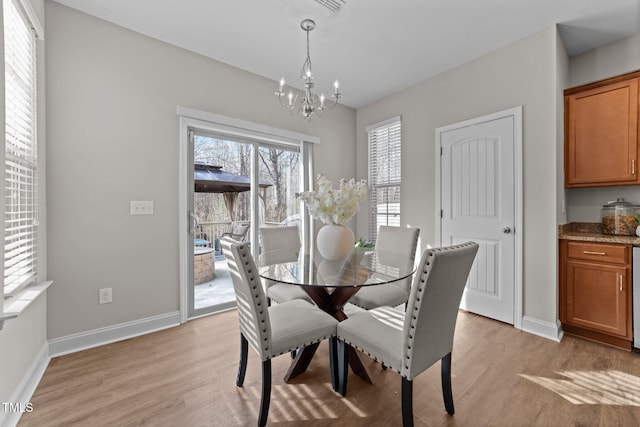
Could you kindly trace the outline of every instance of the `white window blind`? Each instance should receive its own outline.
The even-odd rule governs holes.
[[[38,211],[37,202],[36,99],[36,42],[35,33],[20,4],[13,0],[5,0],[3,3],[4,33],[5,81],[5,223],[4,258],[4,297],[10,296],[27,285],[36,281]]]
[[[400,226],[400,199],[401,177],[401,122],[399,117],[374,125],[367,128],[369,145],[369,174],[370,198],[369,241],[375,241],[377,237],[377,230],[380,225]]]

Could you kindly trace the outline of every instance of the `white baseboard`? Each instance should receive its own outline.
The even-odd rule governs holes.
[[[25,404],[29,403],[50,361],[48,344],[45,343],[35,359],[33,363],[8,401],[9,402]],[[18,423],[22,413],[18,411],[14,412],[5,411],[0,407],[0,426],[11,427],[15,427]]]
[[[526,332],[546,338],[557,342],[561,341],[563,334],[559,321],[554,324],[530,317],[524,316],[522,320],[522,330]]]
[[[49,352],[52,357],[59,356],[123,340],[180,325],[180,311],[164,314],[92,330],[49,340]]]

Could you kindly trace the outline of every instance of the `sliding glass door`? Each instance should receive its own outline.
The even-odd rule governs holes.
[[[220,247],[220,239],[226,235],[250,245],[255,256],[259,253],[258,233],[259,227],[300,224],[300,205],[294,195],[301,190],[302,171],[303,167],[300,145],[292,144],[281,144],[197,130],[190,130],[189,137],[192,156],[193,193],[189,197],[193,236],[193,261],[190,266],[189,303],[188,309],[190,318],[235,307],[235,298],[228,268]]]
[[[273,226],[298,225],[300,221],[300,204],[296,199],[296,193],[300,192],[301,166],[301,150],[274,146],[263,145],[258,147],[258,170],[260,182],[270,184],[260,193],[262,212],[260,226]]]

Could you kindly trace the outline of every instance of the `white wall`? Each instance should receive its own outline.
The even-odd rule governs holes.
[[[353,176],[355,165],[355,110],[340,106],[308,124],[299,117],[291,117],[273,95],[277,83],[122,28],[49,1],[45,5],[49,32],[47,62],[48,106],[49,267],[50,278],[56,282],[49,293],[48,335],[50,339],[179,310],[178,207],[178,105],[317,136],[322,140],[315,150],[316,172],[323,172],[331,179]],[[129,205],[130,200],[154,200],[154,216],[130,216]],[[113,304],[98,305],[98,288],[113,287]]]
[[[556,299],[557,277],[556,261],[557,253],[556,206],[557,182],[556,159],[557,118],[556,111],[559,94],[557,86],[557,35],[554,27],[535,34],[372,104],[357,111],[357,171],[360,178],[367,178],[367,147],[365,126],[401,114],[403,146],[402,160],[403,178],[401,223],[421,228],[422,247],[435,243],[435,218],[434,214],[435,194],[435,128],[520,105],[523,105],[524,151],[524,315],[555,327],[557,319],[557,303]],[[358,235],[365,235],[367,223],[366,215],[358,215]]]
[[[47,312],[46,295],[40,295],[18,318],[5,322],[4,329],[0,331],[0,402],[10,402],[12,398],[20,397],[24,392],[24,379],[33,374],[33,366],[39,362],[39,358],[49,356],[46,352],[46,316]],[[46,137],[45,132],[45,83],[44,79],[45,61],[44,41],[40,40],[37,42],[38,116],[38,145],[39,167],[45,172]],[[47,279],[47,267],[46,260],[47,256],[46,239],[47,226],[46,207],[46,187],[43,179],[39,183],[40,202],[42,208],[39,213],[40,221],[38,272],[39,279],[43,281]],[[45,27],[44,0],[29,0],[42,26]],[[4,129],[4,95],[0,99],[0,123]],[[15,414],[5,414],[0,407],[0,425],[4,425],[2,420],[15,416]],[[0,72],[4,76],[4,61],[0,61]],[[4,94],[4,78],[0,82],[0,92]],[[0,42],[0,54],[4,58],[3,45]],[[2,153],[4,153],[4,132],[2,138]],[[0,25],[0,38],[3,38],[2,29]],[[4,199],[0,204],[4,211]],[[2,11],[0,7],[0,22],[2,19]]]
[[[629,37],[599,48],[587,52],[570,59],[570,86],[576,86],[589,83],[640,69],[640,32]],[[636,186],[620,186],[616,187],[572,189],[567,189],[567,199],[568,221],[573,222],[600,222],[600,214],[602,205],[621,197],[629,201],[640,204],[640,188]]]
[[[556,123],[556,192],[557,196],[556,211],[557,224],[563,224],[567,222],[567,200],[566,190],[564,187],[564,89],[568,87],[570,78],[569,74],[569,58],[565,47],[558,30],[556,34]]]
[[[571,87],[590,83],[599,80],[634,71],[640,69],[640,32],[628,37],[570,58],[570,79],[569,83]]]
[[[4,327],[0,334],[0,402],[28,403],[22,399],[30,397],[31,392],[29,383],[31,376],[41,374],[36,366],[48,359],[46,328],[47,305],[45,296],[43,295],[32,303],[22,312],[18,318],[5,322]],[[18,414],[6,412],[0,406],[0,426],[4,426],[3,418],[13,418]],[[40,378],[35,378],[36,382]]]

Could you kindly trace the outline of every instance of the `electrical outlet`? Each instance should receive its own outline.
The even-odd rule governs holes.
[[[154,201],[130,201],[130,215],[154,215]]]
[[[99,289],[99,304],[104,304],[113,302],[112,301],[112,288],[102,288],[104,289]]]

